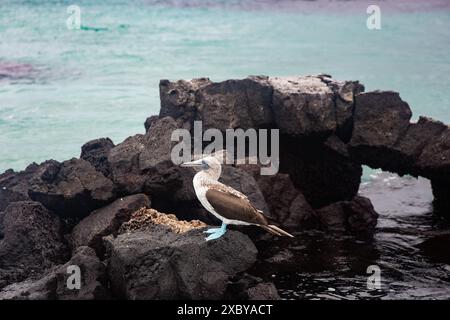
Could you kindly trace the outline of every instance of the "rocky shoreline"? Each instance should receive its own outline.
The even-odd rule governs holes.
[[[172,82],[165,80],[160,81],[161,110],[159,115],[150,117],[145,122],[146,133],[133,136],[116,145],[108,138],[93,140],[82,146],[80,158],[59,162],[52,160],[30,165],[22,172],[7,171],[0,175],[0,299],[224,299],[228,297],[275,299],[279,298],[274,284],[250,275],[247,271],[262,257],[256,248],[270,245],[270,236],[250,227],[236,228],[218,241],[205,242],[202,227],[218,222],[199,205],[192,187],[193,171],[180,168],[172,163],[170,155],[174,142],[170,140],[173,130],[181,128],[193,131],[193,121],[202,120],[204,130],[215,128],[223,131],[229,128],[256,129],[276,128],[280,130],[280,172],[271,176],[260,176],[258,165],[225,166],[221,180],[248,195],[252,202],[280,225],[292,232],[316,229],[331,233],[371,236],[377,223],[377,214],[369,199],[358,195],[364,165],[404,175],[420,176],[430,179],[433,190],[435,213],[449,213],[450,163],[450,131],[448,125],[422,116],[417,123],[411,122],[412,111],[396,92],[384,91],[364,92],[364,87],[358,81],[337,81],[326,75],[286,78],[252,77],[215,83],[206,78]],[[78,265],[81,271],[81,290],[67,289],[67,266]]]

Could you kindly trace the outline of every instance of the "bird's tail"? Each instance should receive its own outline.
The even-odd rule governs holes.
[[[294,238],[294,236],[285,231],[278,227],[274,225],[263,225],[259,226],[261,227],[267,231],[275,235],[280,236],[287,236],[293,238]]]

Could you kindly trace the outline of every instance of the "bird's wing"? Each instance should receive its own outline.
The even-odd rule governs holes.
[[[238,191],[232,188],[222,184],[218,184],[211,187],[207,190],[206,195],[207,200],[218,214],[227,219],[241,221],[252,224],[263,225],[267,225],[268,223],[264,215],[257,209],[253,206],[247,197]]]
[[[220,182],[216,182],[216,183],[210,185],[210,189],[214,189],[219,191],[233,195],[250,203],[250,201],[247,196],[235,189],[231,187]]]

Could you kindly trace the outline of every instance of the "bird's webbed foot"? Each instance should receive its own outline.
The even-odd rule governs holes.
[[[208,241],[220,238],[222,236],[226,233],[226,227],[227,225],[223,223],[221,227],[219,228],[214,228],[206,230],[205,233],[210,233],[210,234],[206,239],[206,241]]]
[[[222,229],[220,228],[211,228],[209,229],[204,231],[203,233],[212,234],[220,231]]]

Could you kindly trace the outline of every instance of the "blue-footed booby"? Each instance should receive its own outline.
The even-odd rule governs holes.
[[[276,226],[269,223],[268,219],[262,212],[253,206],[249,199],[242,193],[218,181],[221,174],[221,162],[216,156],[212,155],[197,160],[181,164],[182,167],[194,167],[201,170],[193,177],[193,184],[196,195],[198,199],[205,209],[222,221],[221,227],[208,229],[205,233],[211,234],[205,239],[207,241],[219,238],[225,234],[227,225],[233,224],[236,225],[256,225],[277,236],[286,236],[293,237],[292,235]]]

